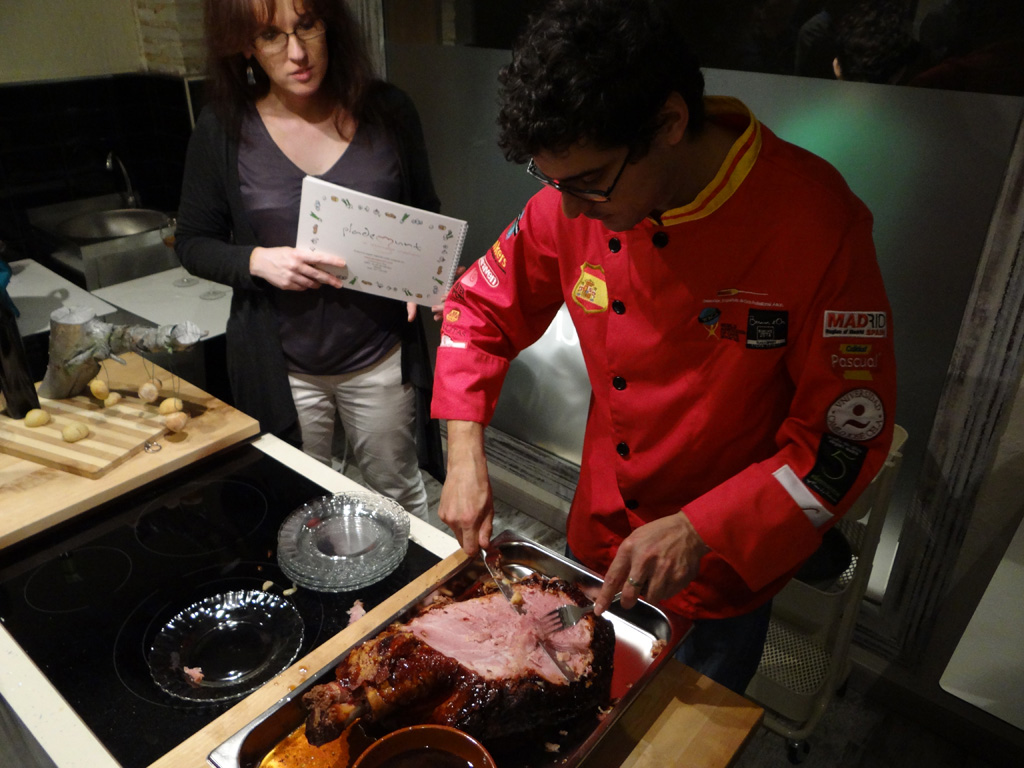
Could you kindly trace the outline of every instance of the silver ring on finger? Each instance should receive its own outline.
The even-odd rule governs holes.
[[[627,583],[631,586],[635,588],[639,588],[643,586],[644,582],[636,580],[631,577],[627,577]]]

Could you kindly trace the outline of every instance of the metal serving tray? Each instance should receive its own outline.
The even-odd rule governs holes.
[[[614,705],[603,718],[586,719],[578,728],[558,735],[558,752],[547,752],[541,744],[535,749],[496,756],[503,768],[572,768],[580,763],[640,694],[665,661],[669,660],[685,636],[688,624],[643,601],[627,611],[616,604],[604,615],[612,621],[616,638],[611,694]],[[347,651],[272,707],[217,747],[209,756],[209,761],[219,768],[256,768],[271,750],[303,723],[306,714],[300,698],[312,686],[335,680],[334,669],[347,655]],[[588,594],[596,594],[602,583],[601,578],[587,569],[524,537],[506,531],[494,539],[489,550],[499,551],[504,572],[511,578],[522,578],[534,573],[575,582]],[[491,580],[482,561],[478,558],[468,562],[445,581],[426,590],[391,617],[366,633],[352,648],[375,636],[392,623],[410,618],[425,598],[438,589],[457,597],[470,593],[483,581]]]

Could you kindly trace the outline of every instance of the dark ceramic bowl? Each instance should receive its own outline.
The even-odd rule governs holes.
[[[436,725],[417,725],[397,730],[376,741],[359,756],[352,768],[497,768],[495,761],[481,743],[466,733],[451,727]]]

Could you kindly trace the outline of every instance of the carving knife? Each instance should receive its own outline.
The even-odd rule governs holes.
[[[525,615],[526,611],[521,602],[516,603],[514,591],[502,572],[499,552],[495,550],[488,551],[481,549],[486,568],[502,594],[517,613]],[[538,638],[538,644],[563,675],[569,683],[578,680],[573,670],[564,662],[557,657],[556,653],[549,648],[544,640]]]

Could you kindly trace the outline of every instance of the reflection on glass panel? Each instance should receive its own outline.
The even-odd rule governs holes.
[[[1019,0],[669,0],[703,66],[711,68],[957,90],[1009,95],[1024,95],[1024,4]],[[393,42],[424,42],[508,49],[532,12],[545,3],[538,0],[385,0],[387,36]]]
[[[522,351],[510,367],[492,423],[494,427],[576,464],[581,464],[583,437],[591,392],[576,332],[568,309],[563,306],[543,336],[532,346]]]
[[[876,562],[873,595],[881,594],[917,477],[927,458],[925,449],[991,215],[1024,107],[1024,98],[917,88],[897,88],[716,69],[706,71],[708,93],[736,95],[779,136],[820,155],[836,166],[874,214],[875,240],[895,319],[900,399],[895,418],[911,434]],[[411,95],[420,110],[436,185],[444,212],[471,222],[462,262],[468,263],[485,252],[539,186],[517,165],[506,163],[496,143],[497,73],[508,57],[503,50],[437,45],[392,45],[388,46],[389,77]],[[559,328],[556,323],[538,344],[514,361],[501,396],[495,426],[570,461],[578,462],[589,393],[588,379],[567,322]]]

